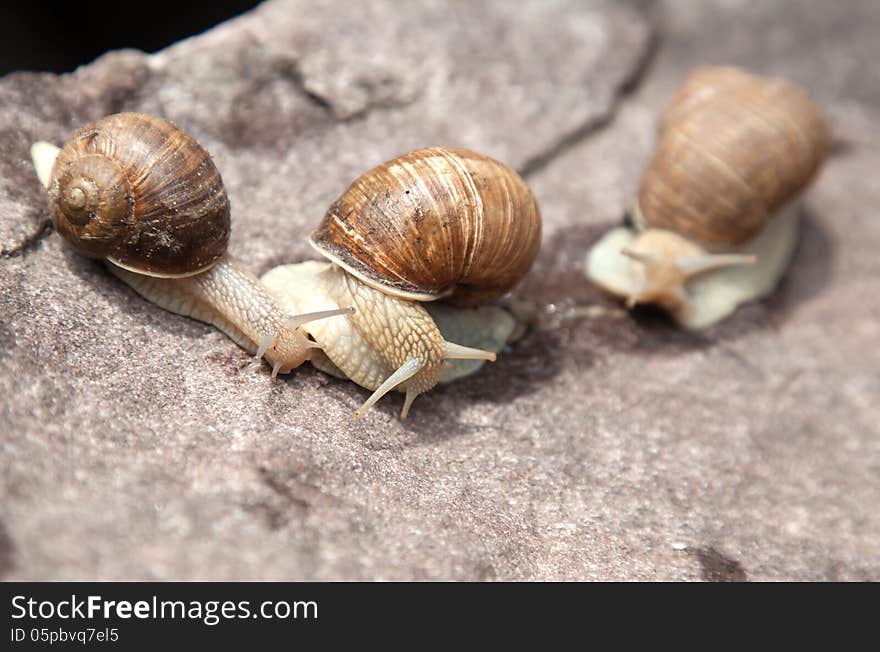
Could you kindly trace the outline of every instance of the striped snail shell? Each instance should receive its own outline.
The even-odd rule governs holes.
[[[376,167],[360,176],[331,206],[309,241],[320,253],[368,285],[399,298],[422,301],[444,298],[457,305],[471,306],[494,299],[511,289],[529,270],[540,247],[541,223],[538,205],[528,186],[515,171],[491,158],[469,150],[434,147],[415,151]]]
[[[152,276],[175,277],[192,275],[211,267],[226,251],[230,230],[230,208],[220,175],[206,150],[191,137],[166,120],[145,114],[121,113],[105,117],[78,130],[61,150],[54,164],[48,188],[52,218],[58,230],[80,254],[94,258],[105,258],[125,269]]]
[[[733,67],[701,67],[694,71],[666,108],[661,118],[658,144],[645,170],[638,193],[637,206],[643,226],[670,230],[708,246],[738,245],[754,238],[776,212],[802,191],[815,175],[824,159],[830,140],[830,134],[822,111],[800,87],[784,79],[764,77]]]

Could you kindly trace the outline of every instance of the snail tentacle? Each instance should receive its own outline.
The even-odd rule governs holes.
[[[449,360],[454,359],[465,360],[469,359],[480,360],[485,360],[494,362],[496,359],[496,355],[494,352],[463,346],[447,340],[444,343],[444,353],[443,358]]]
[[[257,349],[254,355],[255,361],[260,361],[268,349],[274,344],[278,337],[278,333],[267,333],[262,336]]]
[[[422,361],[417,358],[410,358],[405,361],[403,365],[398,369],[379,386],[361,407],[355,411],[355,419],[361,419],[369,408],[389,392],[393,390],[407,380],[414,376],[421,370],[424,365]],[[414,390],[408,390],[404,410],[408,413],[409,406],[419,392]],[[400,417],[405,419],[405,413]],[[409,394],[413,394],[411,398]]]
[[[706,272],[733,266],[744,265],[751,265],[757,263],[757,256],[750,254],[704,254],[699,256],[685,256],[681,257],[676,261],[676,265],[687,278],[691,278],[698,275]]]
[[[405,399],[403,408],[401,412],[401,420],[406,419],[408,416],[410,408],[413,402],[419,393],[413,390],[407,390],[405,395]]]
[[[349,314],[355,313],[355,307],[345,307],[347,308],[332,309],[321,311],[310,312],[292,316],[285,322],[285,325],[292,328],[296,328],[310,322],[333,316]]]
[[[289,317],[284,323],[285,328],[294,329],[313,321],[339,315],[350,314],[356,311],[351,307],[335,309],[305,313]],[[266,353],[279,339],[281,332],[277,331],[273,333],[264,333],[260,339],[258,348],[254,356],[255,360],[260,361]],[[300,344],[303,349],[322,349],[321,344],[308,340]],[[284,360],[276,360],[273,364],[271,376],[274,379],[279,371],[284,365]]]
[[[51,182],[51,173],[56,159],[60,151],[60,148],[50,143],[43,141],[39,141],[32,144],[30,151],[37,175],[42,185],[47,189]]]
[[[621,250],[622,255],[641,265],[642,269],[637,275],[638,281],[627,298],[627,308],[633,308],[636,304],[655,302],[670,309],[678,309],[689,301],[686,284],[693,278],[707,272],[729,267],[754,264],[757,260],[757,256],[750,254],[726,254],[696,253],[685,255],[673,255],[667,252],[657,251],[649,252],[627,247]]]
[[[335,309],[312,312],[291,316],[283,323],[285,327],[293,329],[313,321],[329,317],[353,313],[355,309],[351,307],[347,308]],[[259,344],[254,356],[257,360],[261,359],[268,349],[273,346],[280,336],[279,332],[264,333],[259,340]],[[304,344],[305,348],[315,348],[319,349],[323,348],[318,343],[309,341],[307,344]]]

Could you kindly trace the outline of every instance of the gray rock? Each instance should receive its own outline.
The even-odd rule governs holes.
[[[877,74],[863,65],[879,53],[869,26],[878,9],[868,0],[807,11],[796,3],[642,3],[503,3],[366,3],[351,15],[315,1],[277,1],[159,53],[113,52],[67,76],[14,74],[0,80],[0,508],[0,576],[18,579],[880,579],[880,487],[877,264],[880,224],[870,219],[877,159]],[[385,400],[361,423],[351,417],[368,392],[306,367],[275,383],[227,338],[203,325],[162,311],[140,299],[96,263],[76,257],[53,231],[26,149],[36,138],[60,142],[79,125],[118,109],[157,113],[183,126],[213,153],[234,205],[232,251],[260,274],[275,264],[314,257],[304,239],[330,202],[362,171],[409,149],[435,144],[479,149],[524,171],[546,215],[545,245],[534,272],[515,295],[541,304],[541,326],[478,374],[418,398],[409,421],[399,422],[400,396]],[[844,142],[807,198],[810,217],[794,267],[778,293],[702,335],[684,334],[650,313],[629,317],[579,275],[586,246],[622,214],[652,142],[655,114],[692,65],[720,60],[794,77],[828,106]],[[657,57],[649,59],[653,33],[659,34]]]

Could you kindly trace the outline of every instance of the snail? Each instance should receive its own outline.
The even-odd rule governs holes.
[[[485,360],[493,361],[518,325],[515,316],[491,302],[512,289],[530,269],[540,247],[541,221],[538,205],[526,183],[510,168],[475,151],[434,147],[413,151],[364,173],[333,203],[308,242],[330,262],[313,261],[273,268],[261,279],[290,310],[310,310],[317,304],[355,307],[355,312],[341,319],[310,323],[305,329],[322,346],[322,352],[311,359],[312,364],[329,373],[349,379],[374,392],[354,414],[358,418],[391,389],[406,393],[401,418],[406,418],[414,399],[437,384],[475,371]]]
[[[783,79],[763,77],[734,67],[700,67],[693,72],[662,114],[659,130],[659,142],[645,170],[631,212],[633,225],[612,229],[587,253],[586,276],[603,288],[626,299],[629,307],[642,303],[655,303],[666,309],[684,328],[704,328],[731,314],[740,304],[769,294],[785,272],[797,242],[799,215],[795,200],[815,176],[825,157],[831,136],[822,111],[796,84]]]
[[[272,376],[292,370],[314,355],[317,346],[300,327],[309,321],[351,312],[347,307],[289,316],[254,275],[226,253],[230,230],[230,205],[219,173],[206,150],[177,126],[157,117],[134,113],[121,113],[108,116],[79,129],[62,149],[45,142],[35,142],[30,151],[39,178],[48,191],[51,216],[57,230],[82,256],[105,260],[107,267],[140,295],[167,310],[214,325],[242,347],[272,364]]]

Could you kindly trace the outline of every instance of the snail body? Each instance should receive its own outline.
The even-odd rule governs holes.
[[[272,364],[272,375],[288,372],[312,356],[315,345],[300,327],[306,321],[331,314],[289,316],[256,277],[226,253],[230,230],[229,201],[220,176],[208,153],[188,134],[162,118],[136,113],[123,113],[107,116],[78,130],[62,149],[41,141],[32,145],[31,154],[40,180],[47,189],[53,223],[60,234],[80,255],[105,260],[108,268],[143,297],[168,310],[215,325],[243,347]],[[348,311],[334,310],[333,315]]]
[[[309,242],[331,262],[281,266],[269,272],[261,279],[289,309],[308,310],[314,301],[353,306],[356,311],[344,319],[312,324],[305,328],[324,350],[311,361],[318,367],[347,378],[375,392],[355,414],[360,417],[389,390],[406,392],[402,417],[406,416],[414,399],[443,380],[473,372],[483,360],[493,360],[515,329],[516,321],[502,309],[487,304],[513,288],[531,267],[540,245],[540,213],[533,195],[519,176],[505,165],[469,150],[429,148],[410,153],[379,166],[359,177],[330,208]],[[437,323],[443,323],[445,332],[456,331],[457,341],[447,339]],[[461,330],[452,324],[467,322]]]
[[[631,212],[633,225],[613,229],[587,254],[586,275],[605,289],[626,298],[630,308],[638,303],[655,303],[668,310],[681,325],[698,330],[721,320],[742,303],[768,294],[782,277],[796,246],[799,219],[795,200],[817,174],[825,157],[830,137],[821,109],[797,85],[782,79],[761,77],[732,67],[703,67],[694,71],[661,116],[658,143],[645,169]]]

